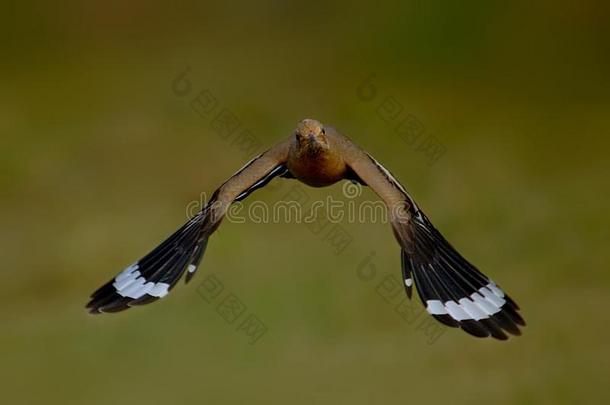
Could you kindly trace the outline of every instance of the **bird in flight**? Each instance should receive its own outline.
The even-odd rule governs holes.
[[[209,238],[219,226],[229,206],[234,202],[241,201],[276,177],[296,179],[312,187],[326,187],[342,180],[357,182],[371,188],[385,203],[394,235],[401,248],[402,273],[407,295],[411,299],[414,284],[428,313],[447,326],[459,328],[476,337],[491,337],[506,341],[508,334],[521,335],[520,326],[525,326],[525,322],[518,312],[519,307],[502,289],[458,253],[440,233],[393,175],[371,156],[335,129],[312,119],[305,119],[299,123],[295,131],[289,138],[253,159],[218,188],[204,208],[166,240],[141,259],[128,267],[93,293],[87,307],[92,314],[120,312],[134,306],[148,304],[166,296],[184,274],[187,284],[195,274],[205,252]]]

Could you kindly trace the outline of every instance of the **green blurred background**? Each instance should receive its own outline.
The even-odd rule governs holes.
[[[2,257],[0,380],[2,404],[262,403],[515,403],[520,404],[609,403],[607,381],[610,370],[608,268],[608,184],[610,35],[609,8],[601,1],[482,2],[305,2],[170,2],[71,2],[59,5],[48,2],[3,2],[0,70],[0,253]],[[225,224],[212,239],[200,273],[191,285],[180,285],[164,302],[115,315],[92,317],[83,310],[90,292],[147,251],[184,222],[186,204],[213,190],[248,158],[189,107],[190,96],[206,88],[227,108],[266,146],[288,136],[299,120],[308,116],[338,127],[372,153],[400,178],[439,228],[469,258],[504,287],[521,306],[528,324],[522,337],[503,342],[475,339],[457,330],[447,330],[433,345],[417,327],[402,320],[376,290],[383,274],[400,275],[399,249],[387,224],[342,224],[354,241],[342,256],[302,224]],[[254,346],[197,294],[197,286],[212,273],[268,326],[268,331]],[[434,165],[400,138],[376,110],[385,97],[393,97],[446,147],[446,152]],[[172,92],[172,81],[189,66],[193,94],[181,97]],[[379,276],[369,283],[357,277],[357,267],[372,253]],[[274,202],[293,185],[285,180],[255,196],[262,201]],[[373,73],[377,99],[367,102],[358,97],[358,86]],[[340,184],[325,190],[306,189],[313,199],[342,193]]]

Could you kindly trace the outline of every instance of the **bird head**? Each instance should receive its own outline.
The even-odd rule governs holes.
[[[318,121],[311,119],[303,119],[297,126],[295,132],[295,136],[298,147],[303,151],[317,152],[328,149],[329,145],[325,133],[324,126]]]

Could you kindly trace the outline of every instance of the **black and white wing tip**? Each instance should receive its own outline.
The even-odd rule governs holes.
[[[409,294],[413,282],[428,313],[449,327],[459,327],[471,335],[478,337],[493,337],[500,340],[508,340],[508,334],[521,335],[520,326],[526,326],[525,322],[518,312],[519,307],[502,289],[478,270],[458,253],[433,226],[421,211],[418,211],[412,221],[413,254],[402,252],[404,281]]]
[[[87,307],[92,314],[123,311],[133,306],[151,303],[167,295],[182,276],[186,273],[185,279],[188,284],[196,272],[205,252],[210,234],[219,226],[220,219],[214,217],[214,209],[219,191],[218,189],[206,207],[165,241],[143,258],[124,270],[113,279],[93,293]],[[278,164],[268,172],[263,174],[259,180],[245,188],[233,201],[241,201],[256,190],[263,187],[276,177],[289,175],[288,171],[283,164]],[[234,175],[232,179],[237,177],[251,166],[261,156],[259,155],[248,163]]]
[[[207,243],[207,236],[201,235],[201,230],[205,217],[203,213],[199,213],[165,241],[143,258],[127,268],[92,294],[89,302],[86,306],[90,313],[95,314],[118,312],[125,310],[133,306],[151,303],[167,295],[186,271],[187,275],[187,282],[192,278],[203,256]]]

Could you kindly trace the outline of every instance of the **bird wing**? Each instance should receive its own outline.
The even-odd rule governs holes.
[[[243,200],[254,191],[268,184],[273,178],[287,174],[286,162],[289,149],[289,142],[285,141],[253,159],[218,188],[204,208],[167,239],[141,259],[125,269],[114,278],[93,293],[87,307],[91,313],[118,312],[136,305],[141,305],[153,302],[167,295],[186,271],[186,282],[193,277],[202,259],[210,236],[218,227],[228,208],[233,202]]]
[[[442,323],[452,327],[460,327],[470,334],[479,337],[492,337],[502,340],[508,339],[505,331],[515,335],[520,335],[519,325],[524,326],[525,322],[518,312],[519,308],[513,300],[500,289],[497,285],[457,252],[433,225],[406,190],[386,168],[346,137],[340,136],[339,144],[346,163],[364,185],[368,185],[384,202],[388,209],[390,222],[395,236],[401,247],[401,258],[404,280],[408,296],[411,297],[411,288],[414,283],[421,300],[429,313]]]

